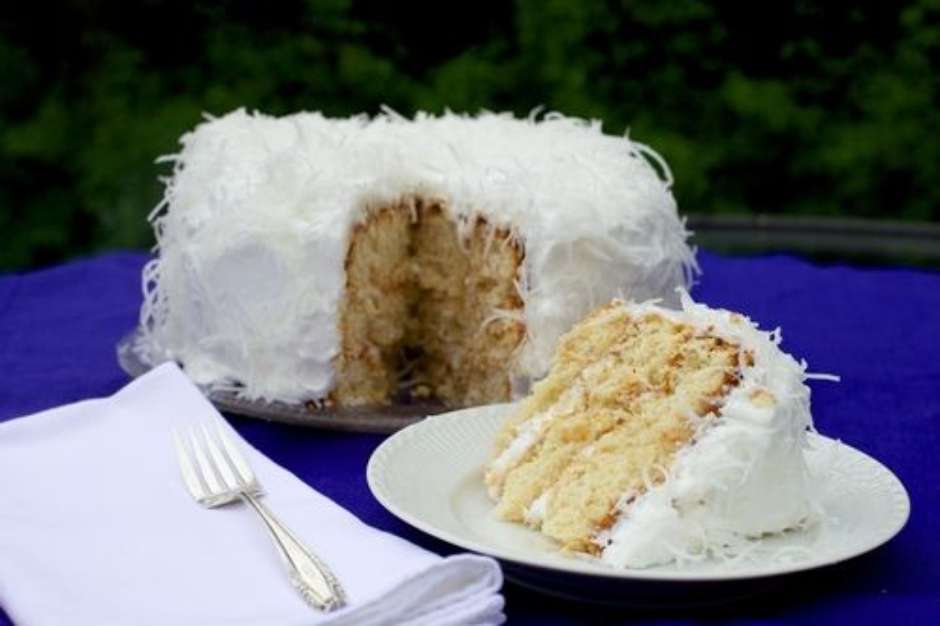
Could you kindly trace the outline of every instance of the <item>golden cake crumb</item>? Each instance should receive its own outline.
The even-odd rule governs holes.
[[[772,393],[768,390],[761,388],[760,389],[756,389],[749,394],[749,398],[754,405],[763,408],[771,408],[777,403]]]
[[[508,400],[511,392],[509,374],[515,352],[526,334],[521,314],[523,303],[516,288],[524,254],[520,243],[506,230],[493,227],[480,216],[471,222],[456,223],[442,201],[408,197],[393,205],[372,209],[352,233],[345,263],[346,287],[340,313],[341,353],[336,360],[337,386],[332,396],[342,405],[387,404],[400,389],[410,390],[413,397],[435,397],[450,405],[474,405]]]

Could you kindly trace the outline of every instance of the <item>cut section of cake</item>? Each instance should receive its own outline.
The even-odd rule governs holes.
[[[736,554],[753,537],[811,524],[817,511],[804,457],[807,430],[811,427],[808,389],[803,383],[806,367],[779,349],[780,334],[762,332],[745,316],[696,304],[683,291],[681,312],[650,303],[628,304],[618,300],[596,310],[560,339],[549,375],[524,399],[499,432],[485,480],[501,519],[527,524],[554,539],[562,550],[590,554],[618,567],[642,567],[672,561]]]
[[[508,230],[495,228],[478,215],[462,235],[442,204],[410,197],[394,205],[373,210],[351,237],[345,265],[346,286],[339,317],[342,345],[336,364],[337,384],[331,395],[337,403],[348,406],[384,404],[401,390],[418,397],[431,396],[452,405],[478,405],[509,399],[511,383],[507,372],[526,333],[518,287],[524,254],[521,245]]]

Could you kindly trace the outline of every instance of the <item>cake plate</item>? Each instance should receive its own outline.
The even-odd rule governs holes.
[[[249,399],[241,396],[236,391],[212,390],[200,385],[201,390],[220,412],[310,427],[351,432],[392,433],[421,420],[427,416],[444,412],[449,409],[439,402],[401,402],[386,406],[347,408],[318,407],[312,403],[290,403]],[[142,335],[139,328],[125,335],[117,344],[117,360],[122,369],[132,377],[139,377],[160,363],[150,363],[137,348]]]
[[[878,461],[849,446],[816,434],[810,434],[807,461],[821,491],[824,519],[808,530],[787,532],[756,540],[746,558],[733,562],[706,560],[683,566],[674,563],[643,569],[614,569],[594,558],[564,556],[546,536],[522,526],[498,520],[483,483],[483,473],[496,433],[511,405],[491,405],[452,412],[416,424],[386,439],[374,452],[367,467],[367,482],[373,494],[388,511],[415,528],[458,547],[498,558],[507,578],[521,585],[564,598],[605,604],[655,608],[715,604],[749,596],[776,586],[785,576],[836,564],[877,548],[897,534],[908,520],[911,504],[902,483]]]

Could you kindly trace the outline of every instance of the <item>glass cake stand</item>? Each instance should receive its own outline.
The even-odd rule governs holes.
[[[421,420],[427,416],[453,410],[439,402],[427,401],[401,401],[388,406],[361,407],[351,408],[318,407],[313,403],[288,403],[276,401],[253,400],[242,397],[235,391],[215,390],[199,387],[212,403],[220,412],[310,427],[351,432],[392,433]],[[116,346],[118,363],[125,372],[135,378],[145,373],[158,364],[149,363],[135,348],[141,335],[140,330],[135,329],[123,337]]]

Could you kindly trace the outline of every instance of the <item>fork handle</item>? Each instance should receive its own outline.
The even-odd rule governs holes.
[[[263,503],[250,493],[244,492],[239,496],[253,508],[263,521],[279,553],[287,568],[290,581],[309,605],[316,609],[327,612],[343,607],[346,603],[345,593],[331,570],[300,541]]]

